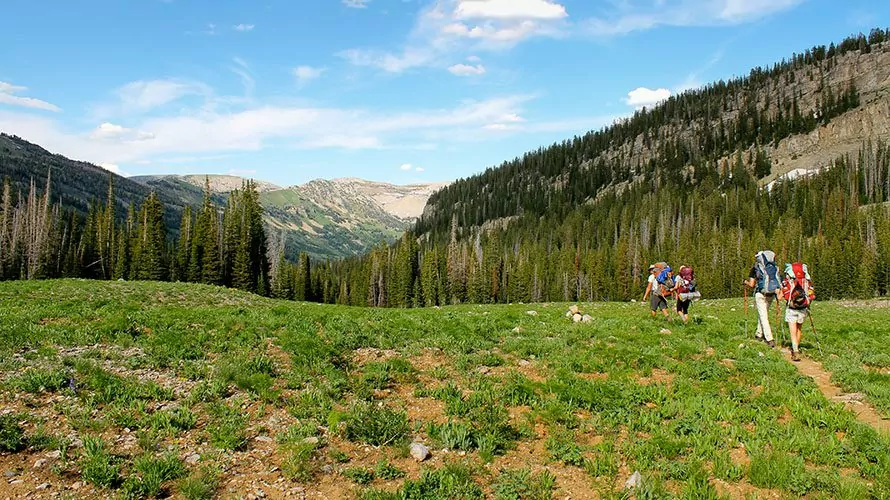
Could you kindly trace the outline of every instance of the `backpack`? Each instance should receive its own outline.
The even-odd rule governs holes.
[[[785,272],[786,278],[783,293],[785,299],[788,303],[788,308],[796,310],[802,310],[808,308],[811,303],[815,298],[815,294],[812,286],[810,282],[810,278],[806,264],[803,264],[799,263],[786,264]]]
[[[665,264],[661,270],[656,276],[656,282],[660,285],[659,294],[665,296],[670,290],[674,288],[674,281],[670,274],[673,270],[669,266]]]
[[[683,266],[679,271],[679,275],[682,279],[684,283],[678,290],[681,293],[690,293],[695,292],[697,286],[694,275],[694,272],[692,268],[687,266]]]
[[[774,294],[781,289],[781,279],[779,273],[778,267],[775,261],[775,253],[769,250],[760,251],[756,256],[755,265],[756,281],[755,292],[759,292],[768,295]]]

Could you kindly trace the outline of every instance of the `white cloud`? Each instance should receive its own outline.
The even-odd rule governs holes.
[[[596,36],[613,36],[651,29],[661,25],[666,26],[712,26],[731,25],[754,21],[799,5],[807,0],[623,0],[619,2],[610,2],[612,10],[599,16],[588,19],[583,23],[585,31]]]
[[[404,171],[408,171],[412,169],[414,167],[410,164],[404,164],[400,166],[400,169]]]
[[[203,32],[204,34],[211,35],[215,35],[217,34],[216,29],[216,25],[212,23],[208,23],[206,28]]]
[[[369,4],[371,0],[342,0],[342,4],[348,7],[353,8],[366,8],[368,3]]]
[[[448,70],[456,54],[480,51],[506,50],[532,37],[545,36],[561,36],[565,27],[564,19],[569,15],[561,4],[548,0],[437,0],[421,11],[402,48],[394,51],[383,51],[378,49],[354,48],[336,54],[357,66],[374,67],[390,73],[400,73],[416,67],[431,67]],[[469,58],[468,62],[479,62]]]
[[[140,131],[124,127],[113,123],[105,122],[96,127],[90,135],[90,139],[99,140],[126,141],[143,141],[153,139],[154,135],[148,132]]]
[[[466,59],[467,61],[473,63],[477,63],[481,62],[481,58],[477,56],[473,55],[466,57]]]
[[[643,87],[639,87],[629,92],[625,101],[627,105],[637,108],[650,107],[669,98],[672,94],[670,90],[663,88],[655,89],[651,89]]]
[[[239,57],[234,57],[233,61],[237,66],[229,68],[241,79],[244,90],[245,96],[247,99],[251,99],[254,93],[256,86],[256,84],[249,66],[246,61],[245,61]]]
[[[563,5],[547,0],[460,0],[455,11],[455,17],[461,19],[560,19],[568,16],[566,9]]]
[[[512,95],[485,100],[461,102],[450,108],[417,109],[399,112],[357,108],[333,108],[290,105],[261,105],[248,101],[237,102],[238,111],[228,107],[210,108],[198,105],[192,108],[181,108],[166,116],[136,115],[129,117],[126,125],[116,121],[102,121],[87,129],[73,129],[59,121],[24,112],[0,112],[0,130],[15,134],[73,159],[124,166],[141,162],[163,163],[165,158],[213,155],[259,150],[271,144],[304,148],[375,149],[431,149],[441,144],[480,140],[485,134],[479,132],[485,124],[518,121],[524,105],[532,96]]]
[[[293,70],[293,73],[299,84],[304,84],[319,78],[328,68],[318,68],[305,65],[301,65]]]
[[[239,24],[234,26],[233,25],[233,29],[240,32],[247,32],[252,31],[255,27],[255,25],[251,24]]]
[[[457,76],[476,76],[481,75],[486,73],[485,66],[481,64],[473,65],[461,64],[457,64],[449,67],[449,72]]]
[[[14,85],[6,82],[0,81],[0,104],[44,110],[56,112],[61,112],[60,108],[48,102],[34,98],[18,96],[14,94],[26,91],[28,87]]]
[[[119,175],[122,175],[119,166],[114,164],[108,163],[102,163],[98,165],[98,166],[106,170]]]
[[[414,171],[420,173],[425,171],[425,169],[421,167],[415,167]]]

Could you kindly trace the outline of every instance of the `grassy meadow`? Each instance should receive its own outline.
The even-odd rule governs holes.
[[[564,315],[570,304],[467,305],[411,310],[357,308],[279,301],[216,287],[166,283],[63,280],[0,283],[0,491],[6,496],[144,498],[483,498],[516,499],[579,498],[890,498],[890,437],[861,422],[840,403],[830,401],[778,351],[752,339],[756,314],[752,308],[746,337],[742,299],[693,303],[689,325],[650,319],[646,305],[640,303],[578,304],[593,322],[574,323]],[[860,393],[886,418],[890,418],[890,301],[820,303],[813,305],[818,337],[806,326],[803,355],[821,361],[844,391]],[[419,463],[408,452],[413,441],[429,446],[431,457]],[[636,487],[626,491],[625,482],[639,471]]]

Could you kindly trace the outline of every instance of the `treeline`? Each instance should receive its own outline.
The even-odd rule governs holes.
[[[263,211],[255,185],[250,180],[229,195],[227,205],[221,209],[213,204],[209,184],[205,185],[203,206],[193,209],[187,206],[183,212],[178,241],[171,240],[165,220],[165,208],[155,192],[150,192],[140,205],[130,204],[125,215],[116,213],[113,177],[109,175],[108,193],[104,203],[93,199],[85,216],[81,216],[77,210],[63,207],[60,201],[53,203],[52,176],[50,171],[42,194],[32,179],[28,195],[12,191],[10,179],[4,179],[0,217],[0,280],[72,277],[98,279],[185,281],[229,286],[266,295],[270,292],[270,271],[265,230],[262,221]]]
[[[674,176],[676,181],[682,181],[683,167],[692,164],[702,164],[751,147],[764,148],[794,134],[805,133],[860,105],[859,91],[852,80],[840,87],[831,87],[828,76],[837,66],[839,58],[853,51],[867,54],[890,39],[890,30],[875,29],[869,36],[860,35],[846,39],[838,45],[817,46],[769,68],[754,68],[747,77],[718,82],[671,97],[654,108],[639,110],[631,117],[599,130],[534,151],[477,175],[457,181],[433,194],[423,215],[416,225],[417,233],[433,232],[441,238],[447,238],[452,217],[456,216],[460,227],[477,226],[491,220],[521,215],[569,214],[576,207],[599,195],[602,189],[613,184],[632,181],[642,176]],[[643,162],[628,147],[651,149],[653,154]],[[815,92],[803,93],[802,79],[815,82]],[[770,174],[767,162],[756,172],[760,178]]]
[[[838,158],[828,170],[804,179],[779,181],[769,189],[759,188],[752,173],[753,162],[737,154],[734,168],[721,170],[710,164],[695,169],[701,173],[696,183],[666,184],[656,179],[634,185],[620,193],[613,191],[565,216],[524,217],[482,230],[461,228],[454,218],[449,239],[443,244],[429,234],[421,238],[409,233],[392,246],[380,246],[366,256],[331,263],[311,272],[304,282],[315,283],[311,298],[341,304],[404,307],[465,303],[626,300],[642,296],[648,263],[664,260],[676,266],[693,265],[702,291],[707,298],[738,296],[758,250],[771,247],[783,262],[802,260],[809,263],[820,298],[867,297],[890,294],[890,217],[885,205],[890,199],[890,148],[882,144],[865,144],[858,156]]]

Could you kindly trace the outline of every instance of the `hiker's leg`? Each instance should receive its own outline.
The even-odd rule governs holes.
[[[792,347],[792,352],[799,352],[799,347],[801,336],[801,326],[806,317],[804,312],[791,309],[788,309],[785,316],[785,319],[788,324]]]
[[[758,292],[755,296],[755,302],[758,314],[758,323],[757,338],[763,338],[768,342],[773,340],[773,337],[769,320],[769,308],[775,296],[767,296]]]

